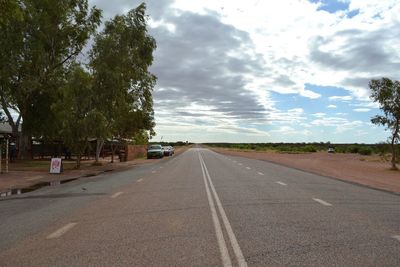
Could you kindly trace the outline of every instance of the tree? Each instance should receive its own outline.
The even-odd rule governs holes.
[[[370,120],[374,124],[386,126],[387,129],[391,131],[391,135],[390,139],[392,154],[391,165],[392,169],[397,169],[396,162],[396,147],[395,147],[399,140],[400,136],[400,81],[393,81],[387,78],[383,78],[379,80],[372,80],[369,82],[369,86],[372,91],[371,97],[374,101],[379,103],[380,108],[383,112],[383,115],[377,115]]]
[[[40,137],[53,136],[56,132],[57,119],[51,111],[52,106],[64,81],[65,72],[81,51],[89,38],[93,34],[100,23],[101,11],[94,7],[89,11],[87,0],[66,0],[62,1],[52,0],[2,0],[1,5],[7,8],[1,9],[0,32],[0,79],[0,103],[13,130],[14,137],[18,137],[19,158],[26,158],[30,156],[28,152],[30,147],[30,136],[35,135]],[[18,136],[18,128],[22,121],[22,134]],[[16,118],[12,116],[12,110],[19,114]]]
[[[95,98],[94,96],[92,78],[90,74],[78,65],[72,65],[65,85],[62,89],[57,101],[52,107],[52,109],[57,116],[61,123],[59,129],[59,134],[67,147],[77,156],[77,168],[80,168],[80,160],[83,153],[87,149],[88,139],[94,136],[100,136],[107,133],[105,117],[95,109]]]
[[[122,140],[130,139],[137,133],[143,130],[147,130],[151,135],[154,134],[154,117],[152,95],[152,91],[157,78],[148,71],[153,61],[153,52],[156,47],[156,42],[147,32],[147,18],[145,14],[146,6],[144,3],[131,10],[125,15],[118,15],[106,23],[103,31],[96,35],[94,45],[90,53],[90,61],[89,66],[93,74],[95,95],[97,96],[97,108],[103,114],[106,119],[108,124],[107,128],[110,129],[110,138]]]

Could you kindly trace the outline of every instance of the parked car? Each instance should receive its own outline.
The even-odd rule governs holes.
[[[331,148],[328,148],[328,153],[335,153],[335,149],[333,147],[329,147]]]
[[[164,148],[164,156],[172,156],[174,152],[173,151],[172,147],[171,146],[162,147]]]
[[[162,158],[164,155],[164,151],[163,146],[155,144],[157,145],[153,145],[149,146],[148,150],[147,151],[147,159],[154,158]]]

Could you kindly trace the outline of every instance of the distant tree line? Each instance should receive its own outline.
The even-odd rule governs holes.
[[[326,143],[322,142],[314,142],[312,143],[207,143],[203,144],[211,147],[215,147],[235,149],[241,150],[264,151],[268,151],[284,153],[310,153],[322,151],[326,151],[330,148],[334,148],[336,153],[353,153],[363,155],[368,155],[377,154],[383,156],[391,152],[391,145],[386,143],[372,144],[333,144],[329,142]],[[396,147],[398,151],[400,147]]]
[[[148,71],[153,61],[153,53],[156,47],[156,40],[148,34],[146,8],[144,3],[131,10],[125,15],[118,15],[105,23],[101,31],[96,31],[101,23],[102,11],[95,7],[89,8],[87,0],[0,0],[0,105],[1,109],[0,118],[4,118],[10,125],[17,142],[19,159],[31,158],[32,137],[45,141],[60,140],[76,155],[78,168],[80,158],[90,138],[97,138],[96,159],[97,161],[105,140],[137,140],[142,143],[154,135],[154,118],[152,92],[156,82],[156,77]],[[82,52],[90,39],[92,45],[86,53]]]

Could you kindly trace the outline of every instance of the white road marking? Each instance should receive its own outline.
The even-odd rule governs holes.
[[[275,183],[282,185],[283,186],[287,186],[287,184],[279,181]]]
[[[232,263],[229,254],[225,239],[224,238],[221,225],[216,211],[215,205],[210,192],[209,185],[208,187],[206,176],[201,157],[200,152],[199,154],[199,158],[201,165],[206,192],[211,212],[213,222],[216,233],[216,235],[223,265],[224,266],[228,267],[232,266]]]
[[[246,169],[250,170],[251,168],[250,167],[246,167]]]
[[[69,223],[64,226],[60,228],[56,231],[46,237],[46,239],[55,239],[60,237],[75,226],[78,224],[73,222],[71,223]]]
[[[263,176],[264,174],[262,172],[258,172],[259,175]]]
[[[333,205],[323,200],[316,198],[312,198],[313,200],[325,206],[331,206]]]
[[[153,173],[153,174],[157,172],[155,171],[150,172]]]
[[[138,179],[137,182],[142,182],[143,181],[142,177],[141,179]]]
[[[395,235],[391,237],[395,239],[399,241],[400,241],[400,235]]]
[[[161,169],[163,169],[163,166],[158,167]]]
[[[118,192],[114,193],[111,197],[112,198],[116,198],[122,194],[124,193],[122,192]]]
[[[220,214],[230,241],[239,266],[242,267],[247,267],[247,263],[244,257],[240,247],[237,240],[230,223],[227,217],[224,209],[217,193],[214,186],[210,176],[208,170],[204,161],[200,154],[200,160],[203,165],[207,178],[217,205]]]
[[[238,163],[239,167],[240,166],[244,165],[242,163]]]

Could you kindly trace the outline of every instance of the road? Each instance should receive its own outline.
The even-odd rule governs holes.
[[[183,154],[125,171],[80,180],[57,186],[44,188],[27,194],[0,199],[0,266],[400,266],[400,196],[378,191],[262,161],[238,157],[225,156],[202,148],[192,148]]]

